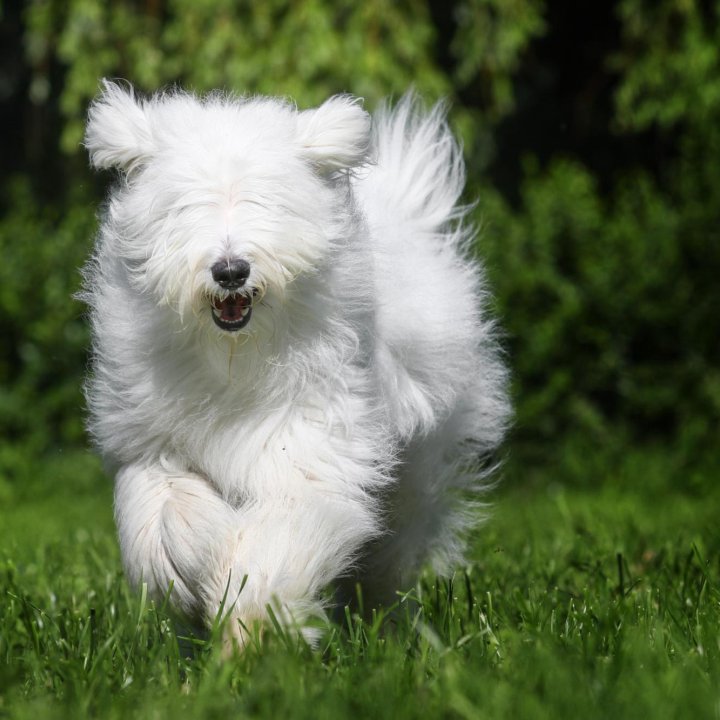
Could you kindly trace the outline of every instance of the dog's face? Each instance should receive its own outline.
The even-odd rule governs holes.
[[[333,97],[316,110],[300,112],[285,102],[268,99],[241,99],[212,95],[202,100],[178,92],[141,100],[119,85],[106,83],[103,93],[90,109],[85,143],[95,167],[115,167],[123,173],[123,181],[111,197],[105,242],[115,244],[109,249],[126,265],[135,288],[176,309],[182,318],[191,316],[223,333],[245,333],[262,320],[263,307],[277,307],[285,302],[289,286],[297,278],[317,271],[334,243],[341,241],[345,222],[343,196],[335,179],[340,174],[365,162],[369,141],[369,116],[349,97]]]

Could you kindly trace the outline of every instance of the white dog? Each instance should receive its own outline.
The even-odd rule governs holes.
[[[501,441],[508,414],[506,377],[491,324],[482,314],[484,282],[466,247],[473,234],[462,222],[465,209],[457,204],[465,180],[461,156],[438,107],[424,115],[411,97],[371,118],[353,98],[337,95],[315,110],[301,111],[283,100],[170,92],[139,100],[129,88],[109,82],[90,109],[85,142],[95,168],[117,168],[121,174],[105,212],[94,256],[86,268],[84,297],[91,308],[95,368],[87,387],[91,430],[103,454],[116,470],[115,510],[125,568],[132,584],[145,583],[154,598],[169,596],[176,610],[209,624],[222,612],[237,642],[272,609],[279,620],[309,634],[310,621],[327,603],[326,588],[335,581],[362,584],[365,604],[392,601],[395,591],[412,583],[423,562],[444,573],[462,558],[465,533],[478,516],[471,492],[482,488],[481,464]]]

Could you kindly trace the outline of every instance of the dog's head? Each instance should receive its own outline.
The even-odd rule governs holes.
[[[349,217],[342,177],[367,160],[371,120],[355,99],[336,95],[317,109],[301,112],[285,101],[263,98],[239,98],[215,93],[203,98],[179,92],[161,93],[146,99],[137,98],[131,88],[105,81],[103,93],[90,107],[85,140],[94,167],[119,169],[123,178],[109,201],[104,242],[114,244],[109,250],[126,266],[136,289],[177,310],[183,318],[189,314],[225,333],[235,333],[261,322],[263,309],[287,303],[293,280],[320,271],[334,247],[345,239]]]

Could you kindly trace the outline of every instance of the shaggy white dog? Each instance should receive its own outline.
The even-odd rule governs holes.
[[[86,267],[84,296],[91,309],[95,366],[87,388],[93,437],[116,472],[115,510],[126,574],[157,598],[167,595],[184,615],[210,624],[222,611],[237,642],[272,609],[280,621],[306,630],[327,603],[326,587],[334,581],[361,582],[366,604],[393,600],[394,591],[410,584],[425,561],[443,573],[462,558],[464,533],[478,517],[468,490],[482,489],[480,463],[500,442],[508,413],[504,372],[491,324],[484,318],[482,274],[467,252],[472,230],[461,223],[465,210],[457,204],[465,180],[461,156],[438,107],[424,115],[411,97],[371,118],[354,98],[337,95],[315,110],[301,111],[283,100],[170,92],[139,100],[130,88],[108,82],[90,109],[85,142],[95,168],[118,168],[121,179],[110,195],[93,258]]]

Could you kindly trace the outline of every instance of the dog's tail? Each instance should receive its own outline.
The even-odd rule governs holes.
[[[459,202],[465,182],[465,168],[460,145],[453,136],[446,119],[446,105],[440,102],[427,112],[414,92],[406,94],[394,108],[384,104],[374,115],[372,146],[374,150],[374,164],[367,176],[357,179],[370,222],[381,218],[411,226],[415,233],[439,234],[456,242],[467,241],[473,234],[469,228],[462,229],[462,220],[471,208]]]

